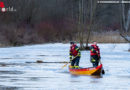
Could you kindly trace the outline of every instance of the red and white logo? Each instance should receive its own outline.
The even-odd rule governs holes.
[[[6,11],[5,7],[4,2],[1,2],[0,0],[0,7],[2,12],[5,12]]]
[[[0,6],[1,12],[11,11],[10,12],[16,11],[16,8],[15,10],[13,6],[9,6],[8,8],[5,7],[4,2],[0,1]]]

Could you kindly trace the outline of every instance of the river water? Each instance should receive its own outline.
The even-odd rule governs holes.
[[[130,90],[130,52],[127,51],[129,45],[127,44],[98,44],[101,49],[101,58],[105,72],[105,75],[101,76],[74,76],[69,73],[68,68],[69,67],[66,67],[62,69],[62,66],[66,63],[34,63],[38,60],[42,60],[44,62],[59,62],[68,61],[69,59],[69,54],[68,56],[69,50],[69,44],[65,44],[58,43],[54,44],[49,44],[35,45],[18,47],[14,47],[0,48],[0,90]],[[89,58],[90,52],[88,51],[83,51],[81,52],[82,56],[80,62],[80,66],[83,67],[89,67],[93,65],[89,62],[90,56]]]

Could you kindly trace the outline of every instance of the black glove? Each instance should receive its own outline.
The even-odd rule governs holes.
[[[72,57],[70,57],[70,63],[72,61]]]
[[[99,58],[100,59],[101,59],[100,55]]]

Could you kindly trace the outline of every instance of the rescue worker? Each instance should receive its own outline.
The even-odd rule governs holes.
[[[100,55],[100,50],[98,46],[97,47],[97,42],[93,42],[93,43],[90,48],[90,53],[91,57],[90,55],[90,60],[93,65],[93,67],[97,67],[100,59],[101,58]]]
[[[70,56],[71,68],[79,68],[79,63],[80,57],[81,55],[80,50],[76,44],[74,44],[76,43],[72,41],[71,43],[70,41],[71,46],[70,47]],[[73,60],[72,58],[73,56]]]

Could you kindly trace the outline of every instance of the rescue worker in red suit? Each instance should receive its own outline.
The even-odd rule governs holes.
[[[101,58],[100,55],[100,50],[98,46],[97,47],[97,42],[93,42],[93,43],[90,48],[90,53],[91,55],[90,60],[93,65],[93,67],[97,67],[100,59]]]
[[[80,50],[77,45],[73,42],[70,42],[71,46],[70,47],[70,56],[71,68],[79,68],[79,63],[80,57],[81,55]],[[73,56],[73,60],[72,58]]]

